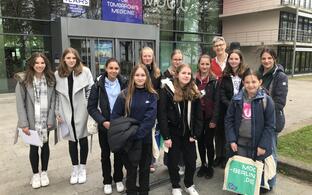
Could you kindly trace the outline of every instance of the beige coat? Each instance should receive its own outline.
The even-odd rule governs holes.
[[[56,103],[55,114],[61,117],[63,121],[67,124],[69,130],[69,134],[62,138],[68,140],[75,141],[72,125],[71,126],[72,115],[74,112],[74,125],[75,125],[77,140],[88,136],[87,125],[88,116],[87,107],[87,103],[92,84],[94,83],[92,75],[90,71],[87,67],[83,67],[83,70],[81,74],[77,76],[73,76],[73,95],[72,99],[73,103],[73,113],[72,110],[69,96],[68,81],[67,77],[61,78],[58,73],[58,71],[55,72],[56,84]]]

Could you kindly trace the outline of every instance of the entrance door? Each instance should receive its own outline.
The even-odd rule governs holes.
[[[134,65],[139,63],[140,61],[139,57],[140,55],[140,51],[143,47],[147,46],[152,48],[155,52],[155,43],[154,41],[146,40],[123,40],[119,39],[117,42],[117,48],[118,48],[116,52],[117,56],[118,61],[119,60],[121,67],[121,73],[125,76],[129,76]]]

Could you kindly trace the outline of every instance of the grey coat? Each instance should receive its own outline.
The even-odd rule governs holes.
[[[22,83],[24,79],[24,73],[18,73],[15,77],[17,81],[18,81],[15,89],[16,97],[16,103],[18,120],[17,127],[21,128],[28,127],[29,127],[29,129],[35,130],[35,121],[34,100],[34,91],[33,87],[29,85],[25,87]],[[47,90],[48,94],[47,93],[48,101],[48,108],[47,125],[51,125],[53,127],[48,130],[54,129],[55,127],[55,113],[54,115],[55,109],[55,88],[51,86],[47,86]],[[17,140],[18,139],[15,139],[15,144]],[[17,136],[14,137],[17,138]]]
[[[72,110],[70,101],[69,96],[68,81],[67,77],[61,78],[58,73],[58,71],[55,72],[56,84],[56,103],[55,114],[61,117],[62,119],[67,125],[69,129],[69,134],[62,138],[68,140],[75,141],[73,129],[71,123],[72,115],[74,111],[74,125],[75,125],[77,140],[88,136],[87,125],[88,116],[87,107],[87,102],[91,87],[94,83],[92,75],[90,71],[87,67],[83,67],[82,73],[77,76],[73,75],[73,95],[72,99],[73,107],[73,111]]]

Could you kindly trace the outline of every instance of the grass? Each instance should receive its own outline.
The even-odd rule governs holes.
[[[292,78],[289,79],[297,80],[308,81],[312,81],[312,75],[305,75],[303,76],[296,76]]]
[[[306,163],[312,164],[312,125],[311,125],[304,127],[292,133],[282,136],[278,138],[278,154],[287,157],[289,157],[293,159],[302,161]]]

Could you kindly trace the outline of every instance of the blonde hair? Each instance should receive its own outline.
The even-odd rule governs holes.
[[[152,48],[148,47],[145,47],[141,49],[140,54],[140,64],[143,64],[143,53],[144,51],[148,51],[152,52],[152,63],[151,65],[153,70],[153,74],[155,78],[156,78],[160,77],[161,73],[160,75],[160,70],[157,65],[156,62],[154,52]]]
[[[65,62],[65,57],[68,53],[72,53],[76,58],[76,63],[73,69],[75,76],[77,76],[81,73],[83,69],[83,65],[81,61],[81,59],[79,55],[77,50],[73,48],[69,48],[65,49],[62,55],[60,65],[58,69],[58,73],[60,77],[68,77],[70,73],[70,71],[66,63]]]
[[[145,65],[141,64],[138,64],[134,66],[131,72],[127,90],[127,94],[123,94],[125,95],[125,110],[126,116],[129,116],[131,111],[130,106],[131,108],[132,97],[135,91],[136,86],[135,85],[134,78],[135,74],[139,68],[143,69],[143,72],[144,70],[146,76],[146,80],[144,86],[144,87],[148,92],[153,94],[157,94],[157,93],[153,88],[152,82],[147,69]]]
[[[185,100],[189,100],[191,101],[199,97],[200,95],[200,93],[194,81],[193,75],[191,73],[191,78],[190,82],[183,87],[181,86],[179,81],[178,76],[175,78],[173,83],[174,85],[175,90],[173,99],[175,100],[173,101],[179,102]],[[177,66],[176,73],[177,75],[181,72],[183,68],[189,68],[191,71],[191,67],[187,64],[183,64],[178,67]]]

